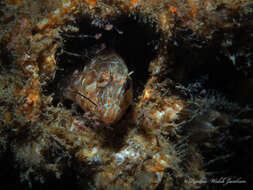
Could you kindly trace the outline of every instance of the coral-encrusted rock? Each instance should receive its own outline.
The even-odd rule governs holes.
[[[74,184],[80,188],[108,190],[117,189],[127,190],[184,189],[196,189],[201,186],[196,182],[205,182],[209,169],[214,173],[223,172],[224,168],[217,172],[209,166],[220,160],[225,160],[235,155],[235,160],[240,160],[236,156],[248,159],[240,164],[242,170],[249,167],[252,156],[247,148],[248,139],[252,138],[252,109],[229,102],[225,96],[234,101],[252,103],[252,99],[243,100],[247,95],[252,93],[252,43],[253,37],[252,22],[253,4],[251,0],[189,0],[185,1],[173,0],[169,1],[149,0],[116,0],[112,1],[100,0],[58,0],[54,1],[14,0],[6,0],[0,3],[0,154],[0,159],[7,154],[13,159],[9,160],[21,178],[13,182],[18,188],[21,180],[30,185],[41,184],[40,189],[46,189],[53,182],[70,180],[68,184]],[[128,103],[120,121],[106,125],[97,120],[93,112],[85,109],[85,114],[72,102],[64,102],[61,90],[74,70],[82,68],[93,58],[96,47],[102,44],[112,49],[122,56],[133,75],[134,102],[127,111]],[[73,172],[76,181],[72,181],[65,176]],[[247,149],[241,155],[240,149]],[[234,83],[241,87],[234,88]],[[231,161],[230,165],[237,165]],[[246,93],[245,88],[251,92]],[[7,179],[13,178],[7,175]]]

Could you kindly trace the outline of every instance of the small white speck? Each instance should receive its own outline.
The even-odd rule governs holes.
[[[59,8],[58,10],[57,8],[54,12],[55,14],[59,14],[60,12]]]
[[[158,181],[159,183],[162,179],[162,177],[161,172],[157,172],[155,173]]]
[[[96,147],[95,146],[92,150],[91,155],[92,153],[92,155],[97,153],[97,151],[98,151]]]
[[[64,3],[63,4],[63,8],[65,8],[69,7],[71,3],[69,1]]]
[[[164,166],[167,164],[164,160],[161,160],[161,164]]]
[[[49,19],[45,18],[39,23],[42,25],[46,24],[47,22],[48,24],[48,20]]]
[[[165,113],[164,111],[161,112],[157,111],[155,115],[158,120],[162,119],[162,118]]]
[[[33,68],[33,66],[32,65],[28,65],[27,67],[26,65],[26,70],[27,70],[31,71]]]
[[[29,54],[25,54],[24,57],[25,60],[29,59],[31,56]]]
[[[118,153],[116,155],[115,153],[115,158],[118,163],[119,164],[123,163],[125,159],[125,158],[122,154]]]
[[[33,73],[33,77],[36,78],[40,76],[36,73]]]
[[[176,108],[180,108],[181,107],[177,104],[175,104]]]

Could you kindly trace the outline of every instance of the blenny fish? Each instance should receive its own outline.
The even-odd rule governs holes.
[[[133,86],[131,77],[127,67],[123,59],[112,50],[104,50],[97,55],[84,67],[82,71],[78,71],[76,70],[73,74],[69,84],[64,90],[63,95],[66,98],[71,100],[75,102],[85,111],[89,111],[97,116],[101,120],[105,123],[110,124],[117,122],[123,115],[132,102],[133,96]]]

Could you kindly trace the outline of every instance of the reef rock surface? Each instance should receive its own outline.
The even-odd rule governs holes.
[[[252,178],[252,126],[253,112],[252,108],[253,84],[252,62],[253,58],[253,0],[97,0],[2,0],[0,4],[0,168],[0,189],[46,189],[50,188],[61,189],[139,190],[206,189],[219,189],[229,188],[236,184],[242,189],[249,189]],[[132,78],[134,94],[133,101],[121,120],[109,125],[102,122],[92,113],[83,110],[74,102],[65,100],[62,93],[75,71],[82,68],[103,49],[112,49],[124,59]]]

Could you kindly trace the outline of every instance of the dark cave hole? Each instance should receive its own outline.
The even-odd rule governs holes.
[[[0,43],[0,63],[1,61],[0,68],[0,72],[2,72],[11,71],[11,70],[14,66],[15,65],[11,63],[13,63],[13,57],[9,51],[8,50],[6,46],[6,44],[2,43]]]
[[[96,55],[96,51],[104,44],[108,49],[112,49],[122,57],[127,65],[129,72],[131,71],[135,72],[131,76],[133,80],[134,88],[134,97],[136,98],[140,95],[149,76],[148,68],[150,61],[156,57],[159,44],[160,37],[159,33],[155,31],[156,29],[155,25],[151,24],[144,24],[140,21],[141,16],[133,17],[129,17],[124,15],[114,20],[108,24],[114,27],[110,30],[105,29],[106,25],[99,20],[95,25],[92,20],[83,17],[77,20],[77,21],[74,25],[79,28],[79,31],[75,33],[68,33],[66,32],[62,34],[64,42],[63,47],[58,51],[57,56],[58,68],[56,74],[55,79],[47,84],[44,89],[44,93],[48,95],[54,93],[53,105],[57,105],[59,102],[63,102],[69,109],[71,105],[71,101],[61,99],[61,88],[66,81],[76,69],[82,69],[89,60]],[[99,39],[95,39],[94,35],[102,34]],[[71,53],[82,55],[81,57],[71,55]],[[79,37],[83,35],[83,39]],[[59,52],[63,50],[63,54]]]
[[[172,54],[174,58],[175,66],[173,73],[171,73],[169,77],[182,84],[186,87],[201,85],[193,92],[193,96],[199,96],[202,90],[209,91],[214,91],[219,93],[223,96],[225,96],[228,101],[235,102],[244,105],[248,104],[252,105],[253,103],[252,97],[253,93],[252,80],[252,66],[242,68],[238,68],[238,66],[245,66],[248,62],[252,62],[253,56],[246,58],[246,53],[242,56],[235,56],[236,64],[232,62],[233,57],[229,57],[226,51],[228,51],[233,55],[236,55],[232,52],[239,51],[245,46],[245,37],[239,37],[243,35],[242,31],[240,32],[236,31],[235,34],[231,31],[234,36],[233,41],[233,46],[227,50],[221,46],[224,35],[222,34],[217,34],[218,37],[211,42],[208,42],[208,46],[202,43],[200,39],[191,39],[185,40],[187,37],[182,38],[183,34],[181,35],[178,33],[176,38],[171,41],[168,49],[173,52]],[[253,45],[248,51],[253,50]],[[248,75],[244,74],[247,70]]]

